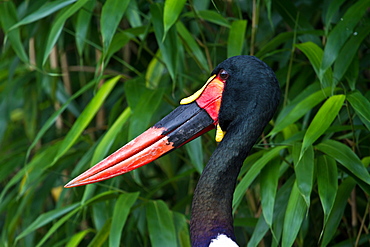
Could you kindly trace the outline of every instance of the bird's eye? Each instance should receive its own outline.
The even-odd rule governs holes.
[[[223,80],[224,80],[228,79],[229,75],[229,74],[226,70],[222,69],[221,69],[219,73],[219,77]]]

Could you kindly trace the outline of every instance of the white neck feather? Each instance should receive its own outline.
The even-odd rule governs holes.
[[[235,242],[225,235],[223,234],[219,234],[216,239],[212,239],[210,244],[209,247],[238,247],[238,246]]]

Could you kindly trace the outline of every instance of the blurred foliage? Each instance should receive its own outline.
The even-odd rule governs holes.
[[[180,99],[199,89],[207,79],[212,68],[229,56],[247,54],[258,56],[275,70],[283,93],[278,113],[266,129],[264,137],[255,147],[243,166],[234,198],[235,227],[239,246],[276,246],[359,246],[369,244],[370,140],[370,34],[369,0],[259,1],[212,1],[56,0],[6,1],[0,3],[1,38],[0,79],[0,246],[189,246],[189,216],[192,194],[200,173],[215,147],[214,131],[138,170],[97,184],[66,190],[62,185],[121,146],[153,124],[177,106]]]

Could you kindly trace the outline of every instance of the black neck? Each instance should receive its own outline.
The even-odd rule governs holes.
[[[235,188],[238,175],[244,160],[257,139],[261,134],[265,125],[260,123],[253,123],[249,118],[248,123],[240,124],[240,122],[234,126],[229,126],[228,130],[224,138],[212,155],[200,178],[194,193],[192,208],[192,214],[190,226],[192,245],[193,247],[208,246],[211,240],[217,237],[218,234],[224,234],[235,241],[233,225],[232,206],[233,195]]]

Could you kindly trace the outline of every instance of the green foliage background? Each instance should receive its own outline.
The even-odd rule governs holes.
[[[200,173],[216,146],[213,132],[138,170],[97,184],[63,190],[64,184],[139,134],[177,106],[180,99],[199,89],[207,79],[212,68],[227,57],[242,54],[256,55],[276,71],[283,94],[278,112],[244,164],[234,196],[235,225],[238,243],[242,246],[357,246],[369,244],[370,140],[370,37],[369,0],[259,1],[202,1],[100,0],[0,1],[1,39],[0,82],[0,246],[190,246],[188,227],[192,194]]]

